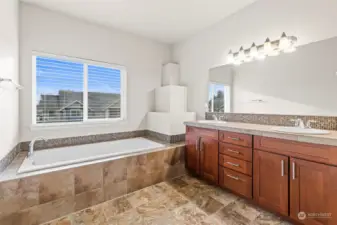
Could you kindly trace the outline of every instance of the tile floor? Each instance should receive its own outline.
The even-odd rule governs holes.
[[[83,210],[44,224],[42,225],[148,225],[185,225],[189,224],[198,225],[264,225],[290,225],[290,223],[282,221],[274,215],[264,211],[249,204],[243,199],[229,193],[216,187],[211,186],[188,175],[151,186],[133,193]]]

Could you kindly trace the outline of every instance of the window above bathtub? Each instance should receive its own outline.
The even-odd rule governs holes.
[[[125,67],[117,65],[70,57],[58,56],[42,53],[34,53],[32,58],[33,72],[33,119],[33,125],[49,126],[56,125],[82,124],[96,122],[118,121],[126,119],[126,71]]]

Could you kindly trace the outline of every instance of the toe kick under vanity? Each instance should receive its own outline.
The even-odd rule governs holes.
[[[186,167],[192,173],[212,183],[248,199],[259,206],[284,217],[297,224],[322,225],[337,225],[337,131],[326,136],[300,135],[289,135],[270,131],[270,126],[236,123],[230,123],[221,125],[209,123],[187,122],[186,135]]]

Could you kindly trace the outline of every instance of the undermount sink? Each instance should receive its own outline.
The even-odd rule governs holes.
[[[217,124],[226,123],[226,121],[212,120],[199,120],[196,122],[203,123],[213,123]]]
[[[315,129],[311,128],[291,127],[273,127],[271,128],[274,132],[275,131],[286,133],[302,134],[306,134],[317,135],[329,134],[330,132],[326,130]]]

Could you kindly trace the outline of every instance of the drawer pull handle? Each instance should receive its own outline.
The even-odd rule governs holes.
[[[231,149],[227,149],[227,151],[232,153],[239,154],[241,153],[238,151],[236,151]]]
[[[284,174],[284,160],[281,160],[281,175],[283,178]]]
[[[296,174],[295,176],[296,171],[296,167],[295,162],[292,162],[292,179],[295,180],[296,178]]]
[[[242,139],[235,137],[231,137],[229,136],[228,138],[235,141],[240,141]]]
[[[225,162],[228,164],[232,166],[239,167],[241,165],[237,164],[230,162]]]
[[[227,178],[228,177],[232,179],[237,180],[237,181],[240,180],[239,177],[233,176],[229,174],[227,174]]]

